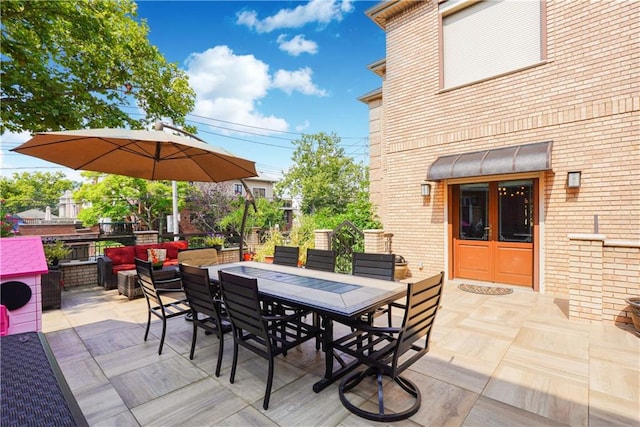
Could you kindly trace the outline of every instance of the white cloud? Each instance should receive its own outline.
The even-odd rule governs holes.
[[[304,123],[297,125],[295,129],[296,129],[297,132],[301,132],[309,128],[310,124],[308,120],[305,120]]]
[[[282,33],[277,39],[278,44],[280,49],[288,53],[293,56],[297,56],[303,53],[316,54],[318,51],[318,46],[315,42],[310,40],[306,40],[304,35],[299,34],[287,41],[287,35]]]
[[[273,116],[265,116],[255,109],[257,102],[265,97],[271,85],[271,79],[269,73],[269,66],[252,55],[236,55],[228,46],[217,46],[204,52],[191,54],[186,63],[190,84],[197,94],[194,114],[242,124],[280,131],[285,131],[289,128],[285,119]]]
[[[237,18],[237,24],[244,25],[260,33],[267,33],[278,29],[287,28],[299,28],[310,23],[316,23],[325,25],[333,21],[342,21],[344,14],[352,12],[354,8],[351,0],[312,0],[306,4],[298,6],[293,9],[282,9],[275,14],[263,19],[259,19],[256,11],[251,10],[238,13]]]
[[[288,94],[297,91],[307,95],[326,96],[326,91],[319,88],[313,83],[311,78],[312,72],[311,68],[306,67],[295,71],[278,70],[273,77],[273,86],[278,88]]]

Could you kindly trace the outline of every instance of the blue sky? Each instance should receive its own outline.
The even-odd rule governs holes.
[[[238,155],[256,161],[258,170],[273,176],[290,165],[293,148],[291,141],[302,133],[333,132],[340,136],[346,153],[363,163],[368,162],[368,107],[356,99],[381,85],[381,80],[366,67],[385,56],[385,33],[365,15],[365,11],[378,3],[372,1],[312,0],[307,2],[273,1],[138,1],[138,18],[146,20],[150,29],[149,41],[158,47],[167,59],[186,71],[197,94],[195,111],[187,119],[188,124],[197,125],[199,137],[214,145],[221,146]],[[2,175],[26,171],[12,168],[39,167],[33,171],[52,164],[14,153],[7,154],[8,149],[29,138],[28,134],[3,136],[2,153]],[[66,172],[74,179],[78,175],[67,168],[57,168]],[[129,114],[139,114],[135,108],[131,108]]]

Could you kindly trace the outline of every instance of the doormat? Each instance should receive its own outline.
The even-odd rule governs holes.
[[[501,287],[483,286],[467,284],[461,284],[457,287],[460,289],[467,292],[479,294],[496,295],[502,295],[511,294],[514,289]]]

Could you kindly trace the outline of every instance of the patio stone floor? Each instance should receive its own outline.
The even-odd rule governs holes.
[[[527,290],[517,289],[510,295],[482,295],[462,292],[454,281],[446,284],[433,332],[430,351],[404,374],[418,384],[422,393],[421,410],[408,420],[393,424],[411,426],[640,426],[640,339],[632,328],[592,322],[567,320],[566,302]],[[210,425],[233,426],[359,426],[376,424],[351,414],[340,404],[336,383],[316,395],[311,386],[321,377],[324,366],[323,352],[316,352],[313,341],[277,360],[269,410],[261,409],[267,372],[266,361],[241,348],[235,384],[229,382],[232,353],[231,337],[227,335],[221,377],[214,375],[218,348],[217,338],[200,332],[194,359],[189,361],[192,325],[181,318],[169,319],[163,355],[157,354],[161,326],[158,320],[153,321],[149,341],[143,341],[146,318],[146,304],[143,297],[130,301],[115,290],[105,291],[101,287],[87,286],[62,292],[62,309],[43,311],[43,329],[69,385],[91,426],[199,426]],[[375,387],[366,384],[354,398],[376,402]],[[388,407],[402,407],[403,400],[390,398]]]

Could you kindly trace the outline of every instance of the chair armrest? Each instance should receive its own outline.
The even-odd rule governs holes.
[[[173,291],[182,289],[182,282],[180,277],[172,279],[158,280],[154,280],[154,284],[157,290],[161,291],[165,290],[169,290]]]
[[[383,327],[371,325],[369,323],[356,320],[351,321],[347,319],[336,319],[335,321],[343,324],[350,327],[367,332],[375,332],[380,333],[395,334],[400,332],[402,328],[396,327]]]

